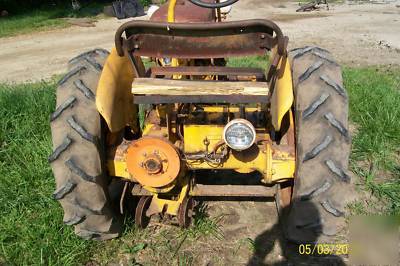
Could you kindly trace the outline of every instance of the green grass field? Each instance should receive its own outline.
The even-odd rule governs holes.
[[[344,74],[345,85],[349,92],[350,96],[350,119],[355,128],[355,137],[353,135],[351,162],[353,172],[362,178],[363,184],[377,196],[387,201],[387,207],[383,212],[400,215],[400,209],[400,110],[399,106],[400,100],[400,69],[380,71],[371,67],[370,69],[345,69]]]
[[[128,226],[122,238],[102,243],[81,240],[75,237],[70,226],[62,225],[62,210],[58,203],[50,199],[55,186],[52,174],[47,158],[51,151],[51,137],[49,125],[49,115],[54,110],[55,100],[55,82],[43,82],[34,84],[12,85],[0,84],[0,264],[31,265],[43,264],[60,265],[74,265],[94,260],[103,264],[111,262],[115,259],[115,254],[126,256],[133,265],[138,252],[149,252],[159,259],[158,254],[170,254],[168,258],[180,261],[191,260],[179,251],[183,242],[196,241],[200,236],[209,235],[216,238],[221,237],[218,228],[218,221],[208,219],[202,215],[197,218],[194,229],[182,230],[175,228],[168,228],[155,232],[147,230],[137,232],[133,226]],[[345,83],[350,95],[350,115],[356,133],[353,137],[352,169],[358,177],[359,188],[370,190],[386,203],[383,212],[400,214],[400,168],[399,164],[400,130],[400,70],[385,71],[372,68],[361,69],[347,68],[343,70]],[[369,212],[365,207],[356,206],[360,212]]]
[[[42,8],[29,10],[22,10],[17,14],[10,14],[6,17],[0,17],[0,38],[13,36],[17,35],[49,30],[68,27],[72,25],[66,21],[65,18],[95,18],[102,15],[104,5],[110,5],[111,1],[107,3],[107,1],[90,1],[82,6],[82,8],[78,11],[74,11],[71,6],[70,1],[65,1],[65,4],[54,4],[54,6],[43,6]],[[149,0],[139,0],[144,6],[148,6],[152,2]]]
[[[51,7],[44,7],[40,9],[27,10],[18,14],[11,14],[6,17],[0,18],[0,37],[7,37],[22,34],[60,28],[64,28],[71,25],[63,18],[83,18],[81,17],[93,18],[101,14],[104,5],[97,3],[92,3],[84,5],[79,11],[73,11],[69,1],[62,5],[55,5]]]

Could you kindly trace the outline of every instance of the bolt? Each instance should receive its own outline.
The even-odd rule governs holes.
[[[262,38],[260,39],[265,39],[265,35],[263,34],[262,33],[260,37]]]

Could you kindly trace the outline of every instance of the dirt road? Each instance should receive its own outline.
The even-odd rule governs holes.
[[[347,65],[400,65],[400,35],[398,31],[400,27],[400,8],[396,7],[396,3],[385,4],[343,5],[331,5],[330,11],[324,10],[307,13],[296,13],[297,4],[293,2],[257,0],[241,0],[233,9],[228,20],[256,18],[265,18],[275,20],[290,39],[290,48],[308,45],[318,45],[331,51],[339,61]],[[68,59],[86,50],[98,47],[109,49],[113,46],[114,32],[124,21],[118,21],[114,18],[97,21],[96,27],[88,28],[74,26],[70,28],[0,39],[0,82],[16,82],[35,81],[49,78],[53,75],[63,73]]]

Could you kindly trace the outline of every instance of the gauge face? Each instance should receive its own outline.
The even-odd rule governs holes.
[[[255,140],[255,129],[249,121],[242,119],[234,119],[225,126],[224,133],[224,140],[226,144],[230,147],[235,150],[244,150],[250,148],[253,144]]]
[[[168,66],[171,65],[172,60],[173,59],[167,57],[163,58],[163,60],[164,64]]]

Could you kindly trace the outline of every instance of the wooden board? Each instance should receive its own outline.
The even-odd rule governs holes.
[[[202,95],[262,95],[267,96],[269,92],[268,83],[264,82],[243,82],[239,81],[231,82],[224,81],[184,80],[173,80],[149,78],[136,78],[132,85],[132,93],[142,95],[185,95],[189,96]]]

